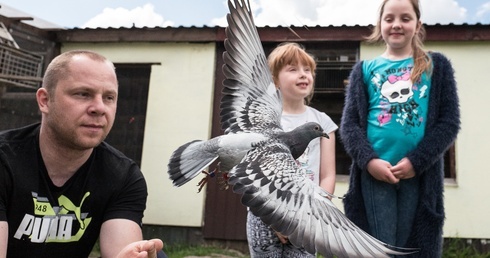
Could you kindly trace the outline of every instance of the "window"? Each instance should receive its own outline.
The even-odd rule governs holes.
[[[113,127],[106,140],[111,145],[122,152],[128,157],[132,159],[141,167],[141,162],[142,150],[146,117],[146,113],[151,69],[151,64],[115,64],[119,84],[118,97],[118,106],[116,116]]]
[[[17,48],[1,43],[0,46],[0,83],[9,85],[10,87],[6,91],[13,92],[32,92],[41,86],[41,77],[43,69],[44,56],[18,48]]]
[[[315,56],[317,62],[317,66],[315,82],[315,93],[310,105],[315,108],[329,115],[339,127],[341,119],[344,101],[344,93],[348,78],[353,66],[359,59],[359,42],[329,42],[327,43],[318,43],[305,45],[307,51]],[[342,144],[338,132],[336,135],[336,166],[338,175],[348,175],[351,162],[350,158],[345,151]]]

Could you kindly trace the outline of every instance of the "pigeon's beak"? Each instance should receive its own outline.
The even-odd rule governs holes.
[[[323,134],[320,136],[325,137],[328,139],[330,139],[327,133],[322,133]]]

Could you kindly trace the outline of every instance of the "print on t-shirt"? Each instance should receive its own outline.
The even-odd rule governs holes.
[[[310,147],[307,147],[304,152],[296,161],[297,165],[298,163],[299,168],[306,176],[308,178],[313,181],[314,181],[314,172],[310,169],[308,169],[309,155],[309,153]]]
[[[63,195],[58,198],[59,206],[52,206],[47,197],[42,197],[32,191],[34,214],[25,214],[23,219],[16,231],[14,237],[18,239],[28,239],[32,242],[36,243],[53,242],[71,242],[78,241],[83,235],[92,220],[87,213],[82,213],[81,208],[85,200],[90,194],[90,192],[86,192],[79,205],[75,205],[72,201]]]
[[[377,115],[379,125],[382,126],[390,122],[394,122],[398,123],[405,128],[405,134],[410,134],[414,133],[411,128],[420,126],[423,122],[423,117],[419,114],[421,114],[420,106],[417,100],[424,98],[427,87],[426,84],[419,89],[417,85],[412,83],[410,70],[411,72],[411,67],[400,69],[389,69],[385,71],[387,75],[383,76],[375,76],[372,80],[373,84],[378,86],[381,94],[380,99],[381,112]],[[414,97],[414,91],[418,92],[419,96]],[[383,79],[385,80],[380,86],[380,83]]]

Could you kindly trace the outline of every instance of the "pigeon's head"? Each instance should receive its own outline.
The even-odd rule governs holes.
[[[324,132],[322,127],[318,123],[314,122],[309,122],[302,125],[287,133],[286,132],[285,143],[289,146],[291,153],[295,159],[299,158],[303,154],[311,140],[320,137],[324,137],[329,138],[329,136]]]
[[[308,136],[312,138],[309,139],[312,140],[318,137],[324,137],[329,138],[328,134],[325,133],[322,127],[318,123],[314,122],[308,122],[296,128],[294,131],[298,130],[302,132]]]

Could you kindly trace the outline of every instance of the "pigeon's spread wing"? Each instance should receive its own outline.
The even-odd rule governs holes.
[[[226,29],[225,47],[226,51],[223,55],[224,64],[223,71],[225,76],[223,94],[220,107],[221,125],[225,133],[248,132],[262,132],[267,134],[267,131],[280,130],[280,117],[282,110],[282,104],[279,92],[274,86],[262,45],[256,28],[253,22],[249,7],[240,0],[234,0],[234,5],[228,1],[230,12],[227,16],[229,26]]]
[[[400,252],[372,237],[352,223],[328,198],[329,194],[306,177],[296,163],[286,146],[280,143],[273,143],[252,149],[245,157],[229,174],[229,182],[233,187],[233,191],[242,195],[242,203],[250,208],[251,212],[260,218],[275,230],[289,237],[290,242],[296,246],[303,247],[310,253],[319,253],[326,257],[334,255],[338,257],[389,257],[389,254],[405,254],[409,252]]]

